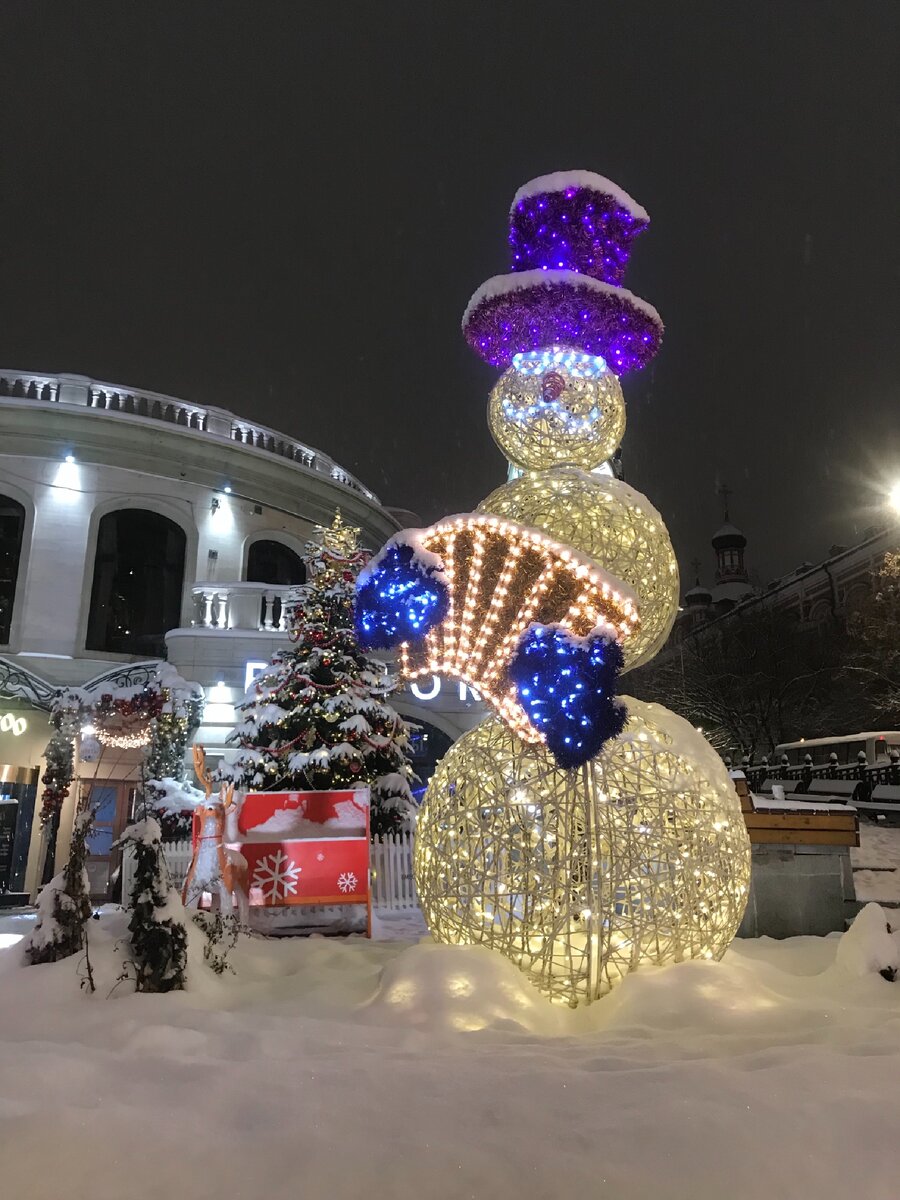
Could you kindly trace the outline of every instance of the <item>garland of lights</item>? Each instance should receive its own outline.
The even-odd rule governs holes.
[[[78,709],[65,704],[60,696],[51,715],[53,730],[50,740],[44,752],[45,766],[41,781],[42,785],[40,820],[42,828],[58,821],[62,807],[69,793],[74,775],[74,740],[78,727]]]
[[[112,748],[133,749],[145,746],[150,743],[155,721],[163,711],[164,699],[162,691],[148,684],[139,692],[128,698],[114,697],[110,694],[102,694],[93,709],[93,722],[96,727],[96,736],[101,743]]]

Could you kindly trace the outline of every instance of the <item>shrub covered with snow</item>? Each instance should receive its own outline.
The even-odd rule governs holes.
[[[131,913],[129,923],[136,990],[146,992],[165,992],[184,988],[187,957],[187,937],[183,906],[177,892],[170,885],[162,849],[162,837],[159,822],[148,817],[128,827],[123,833],[122,842],[133,846],[135,858],[134,880],[130,901]]]
[[[82,813],[75,820],[70,847],[69,858],[65,868],[50,880],[41,890],[37,899],[37,921],[25,945],[25,960],[30,964],[54,962],[80,952],[83,948],[85,940],[84,927],[92,912],[89,882],[85,864],[87,855],[87,841],[92,825],[92,813]]]
[[[856,977],[878,973],[890,981],[895,981],[900,967],[900,944],[889,923],[884,909],[878,903],[869,903],[859,913],[848,931],[841,937],[836,956],[836,967],[843,972]]]

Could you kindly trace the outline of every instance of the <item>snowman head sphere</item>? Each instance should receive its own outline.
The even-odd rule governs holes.
[[[621,443],[625,427],[625,405],[620,383],[603,358],[566,347],[557,347],[515,354],[512,364],[493,387],[488,404],[488,422],[493,437],[508,459],[523,470],[543,470],[568,464],[589,471],[609,459]]]

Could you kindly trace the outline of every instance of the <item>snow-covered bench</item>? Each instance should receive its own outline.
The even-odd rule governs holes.
[[[816,796],[831,797],[847,801],[853,800],[860,786],[860,781],[851,779],[815,779],[810,782],[805,794],[810,797]]]
[[[894,785],[878,785],[872,791],[870,796],[864,800],[854,800],[854,806],[864,812],[893,818],[900,819],[900,786]]]
[[[791,794],[800,794],[797,790],[802,784],[800,780],[783,778],[770,778],[765,780],[755,794],[760,795],[770,795],[776,788],[780,788],[786,795]]]

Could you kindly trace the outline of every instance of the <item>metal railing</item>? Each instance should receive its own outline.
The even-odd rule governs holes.
[[[776,762],[752,765],[737,764],[746,777],[751,790],[759,789],[767,779],[783,779],[795,781],[807,785],[814,780],[856,780],[866,784],[870,788],[881,784],[900,785],[900,761],[892,761],[875,765],[859,762],[844,764],[785,764]]]

